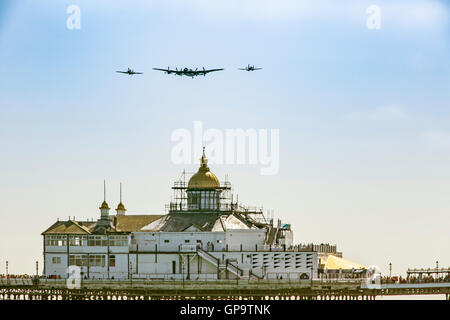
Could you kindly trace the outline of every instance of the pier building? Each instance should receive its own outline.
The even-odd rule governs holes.
[[[336,250],[336,246],[311,244],[305,245],[293,243],[293,232],[289,224],[265,217],[262,208],[245,207],[233,199],[230,182],[225,180],[222,184],[209,167],[204,149],[199,169],[187,182],[186,173],[173,185],[173,197],[164,214],[152,215],[129,215],[121,198],[114,215],[110,213],[110,208],[105,197],[99,208],[100,212],[98,220],[80,221],[73,219],[65,221],[58,220],[43,233],[44,274],[49,277],[67,278],[69,266],[78,266],[82,279],[172,279],[176,280],[229,279],[304,279],[317,278],[321,261],[331,255],[342,258],[342,253]]]

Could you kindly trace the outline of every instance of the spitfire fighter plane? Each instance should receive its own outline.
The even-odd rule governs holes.
[[[166,74],[170,74],[172,73],[179,76],[183,76],[184,75],[193,78],[200,75],[206,76],[207,73],[224,70],[225,69],[212,69],[206,70],[203,66],[202,70],[198,70],[198,67],[194,70],[186,68],[178,70],[179,69],[172,70],[168,67],[167,69],[153,68],[154,70],[161,71],[165,72]]]
[[[251,71],[260,70],[263,68],[255,68],[254,65],[252,67],[249,63],[248,66],[245,68],[241,68],[238,70]]]
[[[133,72],[135,71],[129,68],[128,69],[127,71],[116,71],[117,73],[121,73],[131,75],[140,74],[144,74],[141,72]]]

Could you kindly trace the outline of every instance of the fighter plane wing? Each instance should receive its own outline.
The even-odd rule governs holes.
[[[134,72],[131,74],[144,74],[141,72]]]
[[[120,71],[115,71],[118,73],[128,74],[128,72]]]
[[[252,70],[261,70],[263,68],[255,68]]]

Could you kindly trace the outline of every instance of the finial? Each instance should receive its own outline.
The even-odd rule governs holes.
[[[208,161],[205,154],[205,148],[203,145],[203,153],[201,159],[201,166],[205,168],[209,168],[207,166]]]
[[[118,215],[122,215],[125,214],[126,209],[125,208],[122,202],[122,183],[120,183],[120,201],[116,209]]]
[[[106,180],[104,180],[104,200],[100,208],[101,209],[109,209],[108,205],[106,201]]]

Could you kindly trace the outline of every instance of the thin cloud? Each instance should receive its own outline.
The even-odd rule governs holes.
[[[350,19],[365,22],[368,17],[366,11],[367,7],[374,4],[370,2],[323,0],[285,0],[281,1],[275,0],[229,0],[225,1],[193,0],[188,2],[177,2],[174,7],[190,8],[204,16],[218,20],[224,19],[229,20],[235,19],[256,20],[281,20],[304,19]],[[435,28],[446,24],[449,16],[448,7],[440,2],[431,0],[410,0],[393,3],[386,0],[375,3],[381,10],[382,25],[391,27],[395,25],[399,25],[404,27]]]
[[[419,135],[419,141],[433,148],[444,149],[450,149],[450,132],[440,131],[427,131],[429,132],[424,132]]]
[[[391,105],[387,106],[383,106],[363,112],[356,112],[347,114],[343,118],[346,120],[354,120],[359,121],[363,120],[376,121],[396,121],[405,120],[409,118],[409,116],[405,108],[401,106],[395,105]]]

